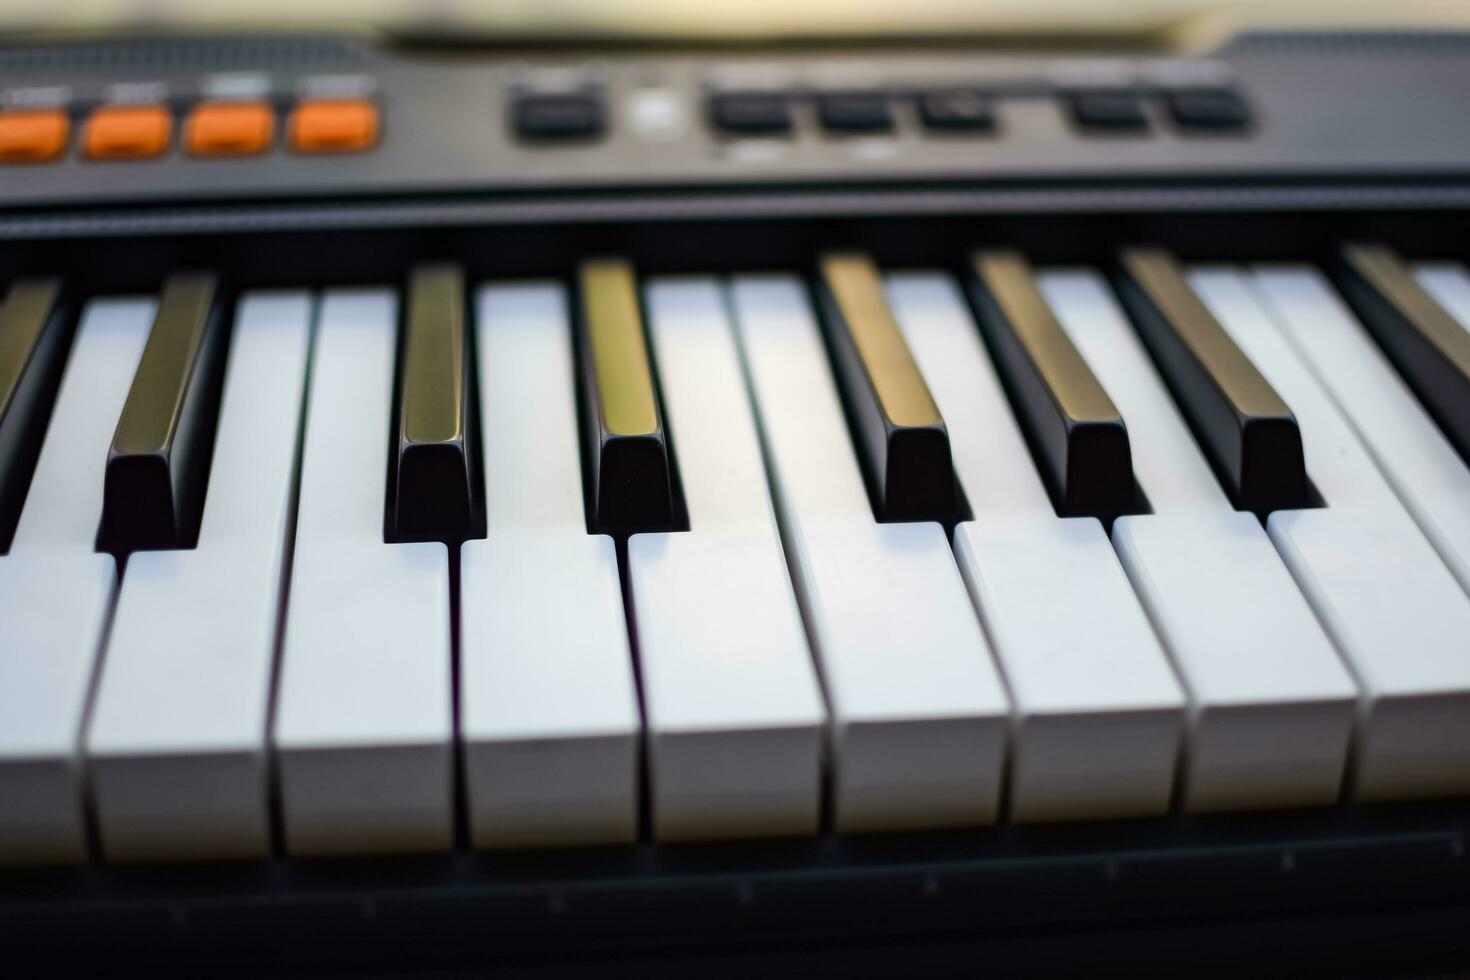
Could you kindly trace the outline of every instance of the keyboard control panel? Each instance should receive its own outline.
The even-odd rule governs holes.
[[[142,48],[124,43],[0,51],[0,206],[71,206],[105,199],[120,204],[442,194],[816,185],[853,187],[900,180],[977,185],[1095,184],[1146,175],[1175,181],[1228,182],[1330,172],[1347,178],[1422,177],[1470,172],[1470,139],[1455,92],[1470,86],[1470,64],[1453,45],[1368,47],[1281,43],[1275,35],[1245,36],[1201,55],[1122,50],[1103,57],[1068,52],[901,48],[852,53],[818,50],[637,52],[592,50],[444,51],[340,39],[173,41]]]

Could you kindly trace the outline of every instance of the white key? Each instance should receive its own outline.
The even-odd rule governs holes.
[[[111,604],[116,575],[114,557],[94,551],[102,504],[104,466],[111,441],[151,327],[156,304],[142,299],[92,301],[83,312],[9,556],[0,557],[0,864],[81,861],[86,849],[82,810],[79,744],[93,670]]]
[[[1462,264],[1449,262],[1418,263],[1414,267],[1414,273],[1421,286],[1466,330],[1470,330],[1470,274]]]
[[[1301,266],[1257,267],[1254,278],[1263,299],[1300,357],[1352,427],[1417,523],[1465,590],[1470,594],[1470,471],[1367,333],[1316,269]]]
[[[1233,270],[1199,269],[1189,277],[1204,302],[1295,413],[1302,433],[1308,474],[1325,499],[1327,508],[1273,513],[1267,529],[1330,636],[1353,669],[1362,692],[1354,764],[1354,793],[1365,800],[1463,793],[1470,789],[1470,632],[1470,602],[1398,500],[1349,425],[1297,355],[1246,273]]]
[[[305,293],[251,294],[241,301],[231,344],[207,497],[196,550],[137,552],[129,560],[102,666],[86,743],[104,856],[110,861],[264,857],[269,849],[266,734],[279,607],[294,489],[294,470],[313,309]]]
[[[948,427],[956,467],[975,518],[955,531],[955,551],[1006,677],[1018,718],[1012,746],[1011,815],[1018,822],[1156,815],[1167,811],[1184,718],[1185,698],[1099,521],[1091,518],[1057,518],[963,300],[950,278],[930,273],[889,276],[888,298]]]
[[[647,288],[646,303],[666,413],[691,523],[690,531],[632,536],[628,553],[649,736],[649,764],[655,837],[665,840],[814,833],[817,825],[824,709],[778,535],[754,423],[722,288],[708,278],[658,281]]]
[[[1128,427],[1134,470],[1154,513],[1120,518],[1114,525],[1113,543],[1190,694],[1189,732],[1184,769],[1183,806],[1192,811],[1333,804],[1339,797],[1356,707],[1356,687],[1256,517],[1233,509],[1138,339],[1102,279],[1091,272],[1052,272],[1039,276],[1038,286],[1081,353],[1112,397]]]
[[[393,386],[397,303],[387,290],[328,291],[322,298],[307,408],[295,552],[287,614],[273,743],[278,753],[286,849],[296,855],[429,850],[447,848],[452,836],[452,709],[449,584],[446,547],[439,543],[385,544],[383,540],[385,479]]]
[[[784,545],[824,677],[832,712],[834,816],[838,832],[986,824],[996,820],[1009,715],[1007,697],[941,525],[930,523],[877,524],[868,498],[817,325],[800,281],[790,277],[744,277],[732,285],[733,304],[774,486]]]
[[[640,718],[613,540],[587,531],[580,464],[571,333],[564,289],[553,284],[487,286],[479,292],[476,324],[484,440],[488,538],[465,543],[462,550],[461,721],[472,841],[478,847],[533,846],[626,842],[637,833],[637,764]]]

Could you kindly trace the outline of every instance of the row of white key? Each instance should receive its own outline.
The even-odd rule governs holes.
[[[1470,471],[1379,348],[1318,271],[1304,267],[1262,267],[1253,276],[1261,296],[1301,358],[1353,428],[1420,527],[1467,592],[1470,583]],[[1470,276],[1455,266],[1430,266],[1419,271],[1423,286],[1450,311],[1470,321]]]
[[[1337,800],[1354,718],[1356,688],[1255,515],[1235,511],[1115,299],[1097,275],[1085,272],[1053,272],[1040,277],[1039,286],[1064,328],[1116,403],[1128,426],[1135,476],[1147,496],[1153,513],[1118,518],[1113,529],[1113,543],[1191,698],[1182,803],[1189,810],[1216,810],[1269,805],[1282,807],[1329,804]]]
[[[950,278],[936,274],[903,274],[887,280],[888,300],[948,428],[955,468],[975,519],[955,528],[954,550],[1007,681],[1013,702],[1010,799],[1011,816],[1018,821],[1156,815],[1168,809],[1186,700],[1099,520],[1057,517],[963,298]]]
[[[769,498],[759,441],[723,287],[713,279],[653,281],[646,291],[649,329],[691,527],[688,532],[634,535],[628,543],[629,581],[648,726],[648,759],[654,834],[661,839],[809,834],[817,830],[825,712]]]
[[[1438,454],[1437,432],[1326,287],[1305,270],[1261,270],[1252,283],[1231,271],[1196,272],[1194,286],[1302,421],[1310,472],[1330,508],[1272,516],[1269,541],[1255,519],[1232,510],[1105,286],[1091,273],[1047,273],[1039,285],[1130,425],[1136,472],[1155,512],[1118,520],[1112,545],[1097,520],[1056,518],[962,297],[946,276],[892,275],[888,298],[948,425],[958,473],[974,515],[947,544],[938,526],[875,524],[806,293],[795,278],[663,280],[647,287],[649,322],[693,530],[632,538],[626,568],[644,691],[641,717],[613,542],[584,528],[567,298],[555,284],[487,286],[476,304],[490,535],[463,548],[460,722],[472,843],[482,847],[630,841],[637,835],[640,742],[645,738],[654,836],[669,840],[814,832],[828,738],[838,831],[986,824],[998,818],[1007,757],[1010,817],[1023,821],[1161,814],[1168,809],[1182,741],[1184,807],[1208,809],[1331,803],[1337,797],[1350,734],[1357,727],[1356,794],[1370,798],[1454,792],[1470,785],[1470,658],[1453,641],[1470,625],[1470,607],[1449,571],[1463,552],[1464,470]],[[82,725],[115,580],[112,558],[92,550],[104,451],[152,319],[148,301],[99,301],[87,307],[12,555],[0,559],[0,647],[27,653],[0,662],[0,789],[23,804],[0,810],[0,860],[77,860],[84,852],[81,758],[87,759],[104,855],[112,860],[259,856],[269,849],[269,757],[278,758],[286,850],[297,855],[443,849],[452,841],[455,730],[450,650],[449,558],[443,546],[382,543],[382,491],[397,312],[390,290],[252,296],[241,305],[199,549],[133,556],[99,672],[90,726]],[[307,393],[294,557],[286,560],[302,390]],[[289,595],[274,717],[271,658],[282,596]],[[1330,350],[1304,332],[1325,319],[1334,328]]]
[[[875,523],[817,323],[803,284],[792,276],[736,279],[730,294],[762,431],[785,550],[827,690],[832,713],[834,826],[840,831],[978,825],[995,821],[999,808],[1009,720],[1008,698],[941,526],[929,523]]]
[[[81,803],[83,781],[78,750],[95,664],[105,633],[117,577],[114,557],[95,551],[95,537],[102,508],[103,470],[112,436],[148,337],[156,304],[144,299],[113,299],[91,303],[81,317],[9,556],[0,557],[0,861],[20,863],[80,860],[86,854],[86,834]]]
[[[1358,680],[1360,697],[1353,784],[1358,799],[1383,799],[1470,790],[1470,646],[1470,600],[1409,515],[1351,427],[1288,342],[1280,324],[1295,312],[1265,304],[1276,294],[1272,271],[1261,272],[1254,283],[1244,272],[1228,269],[1201,269],[1190,274],[1191,284],[1235,341],[1292,408],[1301,429],[1308,473],[1327,503],[1326,508],[1272,513],[1266,526],[1302,590]]]
[[[261,857],[269,852],[267,729],[279,608],[295,493],[295,460],[314,309],[308,294],[253,295],[241,304],[222,402],[208,503],[196,549],[140,552],[129,557],[100,674],[86,742],[103,851],[114,860],[144,860],[157,856]]]
[[[581,477],[570,319],[565,292],[555,284],[490,286],[479,293],[476,320],[484,439],[488,538],[462,547],[461,722],[472,842],[477,846],[616,843],[634,839],[637,832],[640,716],[613,539],[587,533]]]
[[[430,850],[448,847],[453,835],[453,715],[449,570],[446,546],[436,543],[383,544],[383,493],[396,346],[397,302],[389,290],[329,291],[322,299],[306,415],[295,544],[272,739],[277,755],[286,850],[295,854]]]

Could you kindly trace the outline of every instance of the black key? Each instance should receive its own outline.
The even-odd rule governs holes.
[[[604,127],[604,113],[601,99],[589,93],[522,95],[514,104],[515,126],[520,137],[530,141],[589,139],[601,134]]]
[[[1263,514],[1276,510],[1311,506],[1314,499],[1307,480],[1300,431],[1292,412],[1193,291],[1175,260],[1163,250],[1135,249],[1124,252],[1118,290],[1139,333],[1221,481],[1238,509]]]
[[[1355,245],[1345,248],[1337,277],[1342,293],[1462,457],[1470,464],[1470,332],[1424,290],[1410,271],[1391,250],[1379,246]]]
[[[1175,124],[1184,129],[1222,132],[1243,130],[1249,125],[1251,118],[1249,110],[1242,96],[1231,89],[1219,88],[1191,88],[1171,92],[1167,98],[1168,109]]]
[[[1131,90],[1081,90],[1071,94],[1068,103],[1074,123],[1083,130],[1116,133],[1142,132],[1148,128],[1148,120],[1144,110],[1142,98]]]
[[[829,131],[848,133],[866,133],[885,132],[892,129],[893,123],[888,97],[882,92],[837,92],[820,95],[818,101],[818,113],[822,126]]]
[[[884,521],[955,521],[960,509],[947,429],[884,296],[878,271],[871,261],[863,255],[839,254],[821,258],[818,298],[840,388],[878,517]]]
[[[586,261],[580,269],[577,329],[587,465],[589,525],[594,532],[627,533],[669,529],[684,524],[675,489],[676,481],[658,393],[655,385],[633,269],[629,263],[614,258]]]
[[[947,89],[921,93],[918,97],[918,110],[922,123],[929,129],[942,131],[971,132],[991,132],[996,128],[995,117],[991,101],[981,92],[971,89]]]
[[[1138,497],[1132,467],[1128,433],[1120,413],[1039,292],[1025,260],[1015,253],[999,252],[973,255],[970,286],[981,328],[1046,479],[1058,512],[1065,516],[1094,516],[1107,519],[1138,510]]]
[[[792,127],[791,109],[788,97],[784,93],[774,92],[717,93],[711,97],[709,103],[710,124],[715,128],[730,135],[780,135],[789,133]]]
[[[99,550],[121,553],[137,550],[192,548],[196,542],[203,509],[216,426],[228,332],[217,299],[217,280],[212,274],[194,273],[171,276],[164,287],[154,322],[120,418],[106,466]]]
[[[484,536],[483,479],[475,428],[476,414],[466,328],[464,287],[461,270],[451,266],[426,266],[415,269],[410,276],[399,369],[396,442],[391,463],[387,539],[395,541],[460,541]]]
[[[60,282],[55,280],[37,280],[14,283],[0,308],[0,554],[8,553],[49,419],[69,346],[72,324],[60,299]]]

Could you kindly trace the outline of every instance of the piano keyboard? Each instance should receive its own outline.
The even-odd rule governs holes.
[[[154,295],[77,295],[65,281],[14,280],[0,309],[0,487],[5,501],[0,583],[0,859],[9,864],[249,859],[777,837],[1092,821],[1470,794],[1470,364],[1470,271],[1455,262],[1410,262],[1381,246],[1346,244],[1336,264],[1191,265],[1158,248],[1123,248],[1112,266],[1058,266],[988,247],[938,270],[889,267],[858,251],[820,253],[804,271],[643,276],[629,257],[588,257],[570,278],[472,280],[455,264],[416,265],[396,284],[231,292],[225,276],[178,272]]]
[[[0,51],[0,932],[9,973],[478,973],[496,965],[654,976],[975,971],[1022,977],[1119,962],[1136,975],[1463,974],[1470,958],[1470,273],[1469,40],[1461,36],[1263,32],[1188,51],[1117,42],[1105,51],[888,38],[863,46],[462,46],[329,35],[15,42]]]

